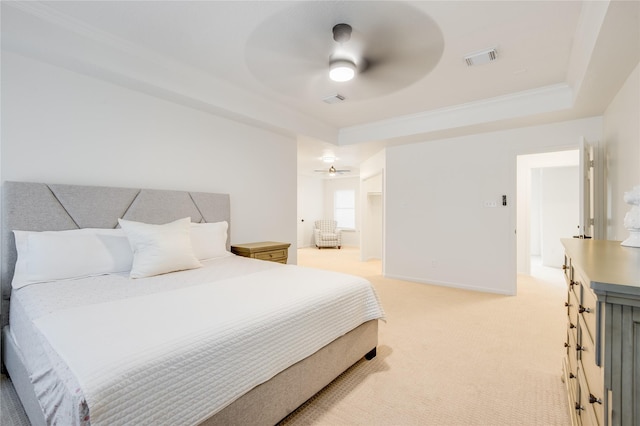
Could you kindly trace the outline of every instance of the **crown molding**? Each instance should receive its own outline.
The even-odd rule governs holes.
[[[408,115],[366,124],[341,129],[339,133],[339,145],[346,145],[375,140],[383,140],[411,136],[445,130],[449,130],[483,123],[487,123],[562,110],[571,108],[573,104],[573,92],[569,85],[563,83],[473,102],[421,113]]]
[[[36,1],[2,1],[2,8],[8,7],[29,17],[28,25],[16,25],[5,33],[3,27],[3,49],[44,62],[169,101],[291,137],[301,134],[333,143],[337,142],[338,129],[320,121],[217,78],[210,74],[103,31]],[[38,27],[37,31],[29,30]]]

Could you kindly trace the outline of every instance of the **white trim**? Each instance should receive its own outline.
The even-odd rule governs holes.
[[[419,134],[449,129],[549,112],[565,110],[571,108],[573,103],[573,92],[569,86],[563,83],[520,92],[456,106],[388,119],[357,126],[347,127],[340,130],[338,138],[340,146],[375,140],[383,140],[389,138]]]
[[[408,276],[389,274],[391,275],[383,274],[384,278],[396,279],[406,281],[415,282],[421,284],[439,286],[469,290],[476,292],[480,291],[481,292],[511,296],[515,296],[517,294],[514,292],[496,290],[495,288],[485,287],[472,286],[456,283],[443,281],[431,280],[426,280]]]

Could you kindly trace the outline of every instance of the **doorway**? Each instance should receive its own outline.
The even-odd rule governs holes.
[[[561,268],[564,260],[564,251],[560,242],[560,238],[570,238],[580,233],[580,171],[580,150],[567,150],[561,151],[517,156],[517,270],[519,274],[531,275],[544,280],[564,284]]]

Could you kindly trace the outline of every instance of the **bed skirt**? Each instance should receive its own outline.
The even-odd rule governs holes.
[[[268,381],[259,385],[201,424],[205,426],[222,425],[238,425],[247,424],[271,426],[279,422],[377,346],[378,320],[371,320],[340,337],[308,357],[281,372]],[[26,370],[19,350],[12,338],[7,326],[3,331],[3,345],[5,366],[32,425],[45,425],[45,421]]]

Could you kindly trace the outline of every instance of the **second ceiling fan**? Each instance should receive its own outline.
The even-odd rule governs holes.
[[[352,171],[348,169],[337,169],[333,166],[331,166],[328,170],[326,169],[314,170],[315,172],[322,173],[326,173],[330,175],[328,176],[334,176],[338,174],[342,174],[349,173]]]

